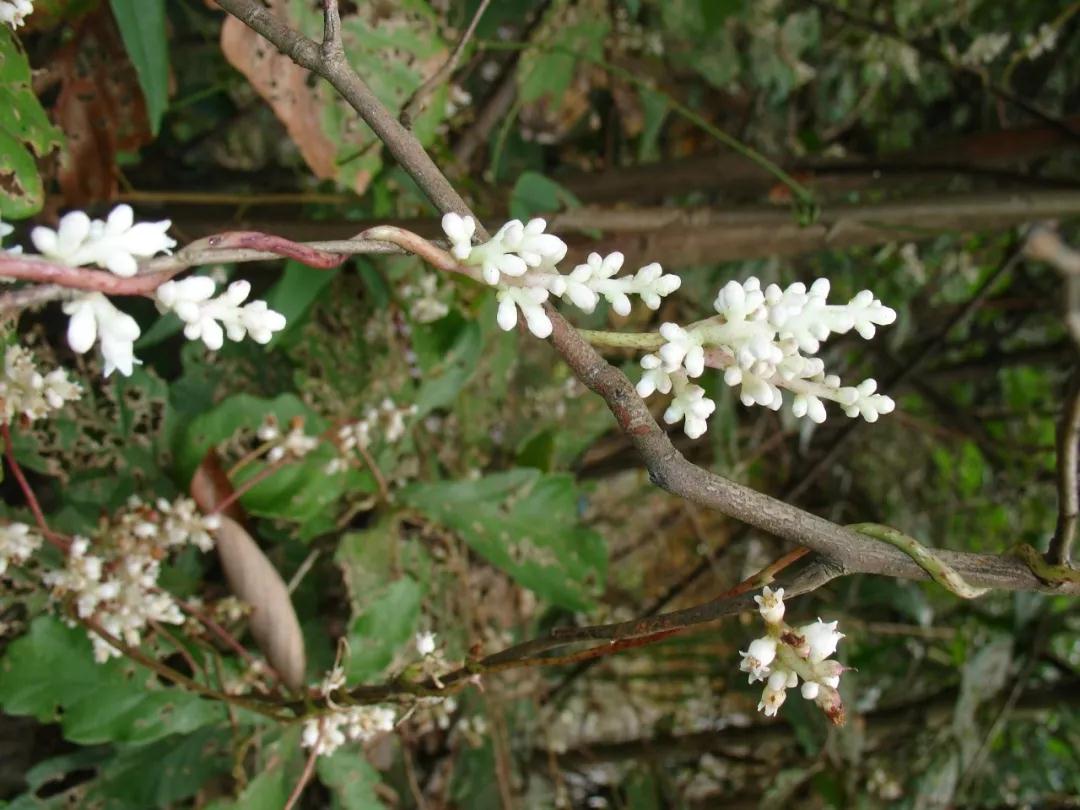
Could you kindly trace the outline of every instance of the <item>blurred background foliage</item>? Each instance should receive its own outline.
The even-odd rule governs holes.
[[[413,129],[488,222],[545,214],[579,258],[592,249],[622,249],[633,263],[658,259],[685,280],[659,313],[597,311],[580,326],[639,330],[701,318],[722,283],[752,275],[781,284],[827,276],[839,298],[869,287],[901,317],[872,344],[837,339],[824,359],[846,378],[874,376],[900,407],[872,428],[835,416],[823,426],[740,405],[718,379],[710,384],[719,406],[706,439],[676,442],[694,461],[839,522],[882,521],[942,548],[997,553],[1020,541],[1043,547],[1056,521],[1054,434],[1075,352],[1060,319],[1061,282],[1048,266],[1013,259],[1024,221],[1058,217],[1068,239],[1079,209],[1080,3],[1057,0],[494,0],[451,79],[428,97]],[[288,261],[204,271],[248,280],[290,323],[270,347],[234,343],[211,355],[138,300],[127,307],[145,326],[134,376],[102,380],[95,361],[68,352],[56,310],[25,314],[18,324],[40,355],[79,368],[90,395],[55,420],[18,433],[18,454],[57,529],[84,532],[128,499],[179,494],[210,447],[231,463],[248,453],[267,414],[316,432],[390,403],[413,410],[401,442],[375,440],[371,453],[392,498],[364,465],[328,475],[328,446],[270,477],[241,500],[267,553],[294,589],[314,683],[331,666],[338,637],[350,640],[349,684],[381,680],[414,660],[413,634],[433,630],[450,662],[562,627],[616,620],[706,601],[782,554],[783,545],[653,488],[602,402],[585,391],[540,341],[496,329],[492,294],[405,258],[370,257],[327,273]],[[849,725],[835,730],[798,698],[765,722],[735,666],[753,623],[731,621],[583,667],[514,670],[439,706],[421,707],[387,739],[322,759],[301,806],[349,808],[666,807],[1070,807],[1080,792],[1080,617],[1070,600],[1001,592],[963,605],[935,586],[863,576],[843,580],[789,605],[789,614],[840,619]],[[199,0],[42,0],[17,38],[0,26],[0,168],[4,218],[48,222],[70,206],[100,214],[119,200],[135,205],[142,219],[171,218],[180,243],[226,229],[259,229],[298,239],[344,238],[378,219],[436,234],[436,213],[346,105],[213,5]],[[45,597],[14,580],[0,590],[0,807],[281,808],[305,763],[295,730],[167,688],[128,660],[94,665],[85,636],[49,616]],[[397,110],[444,61],[477,8],[476,0],[343,3],[348,57],[383,100]],[[213,605],[228,594],[217,562],[190,552],[168,566],[169,590]],[[811,191],[820,219],[800,231],[790,185],[729,148],[723,136],[766,158]],[[256,678],[233,653],[184,639],[228,687]],[[312,37],[322,30],[318,2],[277,0],[268,4]],[[145,649],[176,664],[170,640],[153,637]],[[5,481],[6,514],[22,515],[18,490]]]

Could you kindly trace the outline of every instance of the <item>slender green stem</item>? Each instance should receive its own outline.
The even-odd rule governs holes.
[[[604,348],[629,348],[639,350],[652,351],[660,348],[665,342],[664,338],[657,332],[634,333],[625,333],[593,330],[577,329],[579,335],[594,346]]]
[[[941,560],[936,555],[913,538],[893,528],[875,523],[861,523],[847,526],[847,528],[894,546],[910,556],[935,582],[961,598],[972,599],[984,594],[990,589],[971,586],[956,570]]]

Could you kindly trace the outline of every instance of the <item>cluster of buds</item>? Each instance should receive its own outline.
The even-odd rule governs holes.
[[[577,265],[569,274],[560,273],[557,266],[567,254],[567,245],[555,235],[546,233],[546,221],[537,217],[526,223],[516,220],[509,221],[488,241],[480,245],[471,244],[476,228],[473,218],[451,213],[442,218],[442,227],[451,244],[451,254],[466,267],[476,268],[484,282],[497,288],[498,311],[497,320],[501,328],[508,331],[517,326],[519,309],[530,332],[541,338],[550,337],[553,327],[543,307],[551,295],[568,301],[586,312],[593,312],[601,297],[608,300],[617,314],[626,315],[630,310],[630,295],[637,295],[650,309],[657,309],[662,298],[678,289],[682,280],[677,276],[663,273],[659,264],[653,263],[638,270],[636,274],[616,277],[624,262],[623,254],[616,252],[604,257],[593,252],[584,264]]]
[[[81,387],[68,379],[66,369],[56,368],[43,374],[38,369],[31,353],[21,346],[11,345],[5,350],[3,374],[0,378],[0,405],[4,422],[10,423],[17,415],[31,421],[48,416],[50,412],[61,409],[66,402],[81,398]]]
[[[667,322],[658,329],[663,342],[658,351],[641,358],[643,373],[636,389],[642,397],[674,391],[674,399],[663,418],[671,425],[683,420],[685,433],[693,439],[703,434],[716,403],[704,396],[704,389],[688,381],[702,375],[706,367],[721,369],[726,384],[738,388],[743,405],[761,405],[778,411],[784,401],[782,388],[793,394],[792,413],[819,423],[826,421],[825,400],[837,403],[850,418],[860,416],[871,423],[894,409],[893,399],[876,392],[876,382],[870,378],[854,386],[843,386],[838,376],[825,373],[823,360],[814,356],[828,337],[854,330],[865,339],[873,338],[877,327],[894,323],[897,313],[883,304],[869,291],[862,291],[844,305],[828,305],[829,281],[820,278],[809,287],[797,282],[784,289],[774,284],[762,289],[759,280],[752,277],[742,284],[731,281],[720,290],[713,305],[718,315],[687,327]]]
[[[755,597],[760,613],[766,624],[766,634],[752,641],[747,650],[741,653],[740,670],[749,674],[750,684],[763,680],[766,684],[757,708],[767,716],[775,716],[786,699],[786,690],[798,686],[801,678],[800,692],[805,699],[815,701],[835,725],[844,723],[844,709],[838,690],[840,677],[845,669],[839,662],[831,658],[844,635],[836,630],[837,622],[827,623],[819,620],[796,629],[784,623],[783,589],[772,590],[766,586],[761,595]]]
[[[266,301],[256,300],[245,304],[251,289],[250,283],[242,280],[231,283],[223,294],[215,298],[216,284],[209,276],[191,276],[179,281],[168,281],[156,290],[156,302],[160,312],[173,311],[184,324],[184,335],[190,340],[202,340],[209,350],[219,350],[223,345],[225,336],[237,343],[249,335],[258,343],[267,344],[276,332],[285,328],[286,320],[282,314],[268,308]]]
[[[396,716],[393,708],[377,706],[355,706],[342,709],[328,715],[310,718],[304,723],[301,740],[304,747],[313,748],[318,756],[329,755],[348,742],[366,742],[383,733],[387,733],[393,730]]]
[[[184,618],[174,598],[157,586],[162,561],[175,549],[190,544],[204,551],[212,546],[210,535],[218,526],[217,517],[200,515],[191,499],[180,498],[172,504],[161,499],[155,508],[133,498],[124,512],[101,532],[96,543],[85,537],[74,537],[67,554],[64,568],[47,572],[44,579],[56,597],[70,599],[79,618],[96,620],[105,631],[132,647],[140,645],[145,627],[152,622],[183,624]],[[101,663],[122,653],[103,638],[92,635],[95,659]]]
[[[73,267],[95,265],[122,277],[133,277],[138,269],[137,258],[146,258],[172,249],[177,243],[166,234],[172,222],[167,220],[152,223],[135,223],[133,210],[127,204],[115,207],[106,220],[91,220],[84,212],[76,211],[63,215],[55,231],[46,227],[35,227],[30,234],[31,240],[40,254],[50,259]]]

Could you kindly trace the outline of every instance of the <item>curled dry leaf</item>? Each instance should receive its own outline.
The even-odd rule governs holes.
[[[298,691],[305,681],[306,659],[303,635],[285,583],[280,575],[243,526],[231,518],[222,515],[220,529],[215,533],[218,553],[231,590],[240,599],[252,606],[249,625],[257,645],[290,688]]]
[[[298,691],[304,683],[306,667],[305,646],[298,619],[284,580],[242,524],[243,514],[238,502],[233,502],[221,513],[221,527],[215,534],[216,548],[231,591],[237,597],[252,607],[248,625],[256,644],[287,686]],[[210,450],[193,476],[190,488],[191,495],[203,512],[209,512],[232,494],[233,489],[214,451]]]

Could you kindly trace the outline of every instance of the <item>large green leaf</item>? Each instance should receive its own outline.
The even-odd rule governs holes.
[[[0,118],[0,216],[11,218],[24,218],[39,211],[44,201],[43,186],[37,169],[36,160],[45,157],[63,145],[62,133],[50,123],[44,110],[32,90],[30,65],[8,26],[0,25],[0,108],[4,111]]]
[[[225,729],[204,728],[186,736],[170,736],[146,745],[121,747],[110,761],[101,768],[97,790],[106,798],[109,808],[118,805],[135,809],[170,806],[194,794],[211,778],[229,770],[228,735]]]
[[[579,494],[571,475],[544,475],[534,469],[517,469],[476,480],[412,485],[401,493],[401,501],[419,509],[435,520],[458,531],[471,547],[520,583],[553,603],[575,610],[587,609],[603,586],[607,563],[606,546],[599,534],[581,526],[578,513]]]
[[[379,675],[391,664],[397,651],[412,641],[420,615],[421,589],[416,581],[406,576],[391,583],[374,596],[360,615],[354,620],[348,635],[350,653],[346,666],[346,673],[350,682],[362,681]]]
[[[147,107],[148,116],[152,133],[156,135],[159,130],[162,117],[168,105],[169,61],[166,23],[165,0],[109,0],[129,57],[134,65]]]
[[[563,3],[552,3],[530,47],[522,56],[518,73],[519,92],[522,102],[529,103],[545,99],[554,111],[561,107],[564,95],[571,86],[576,73],[580,70],[579,59],[596,60],[602,57],[604,40],[610,27],[610,21],[605,13],[593,14],[589,4],[583,3],[568,10]]]
[[[180,690],[157,688],[147,671],[125,660],[113,659],[100,665],[93,662],[90,642],[82,629],[67,627],[56,618],[44,616],[34,620],[28,633],[11,644],[0,664],[0,705],[8,714],[33,716],[44,722],[60,722],[66,739],[83,744],[107,742],[149,742],[171,734],[184,733],[224,720],[223,707]]]

